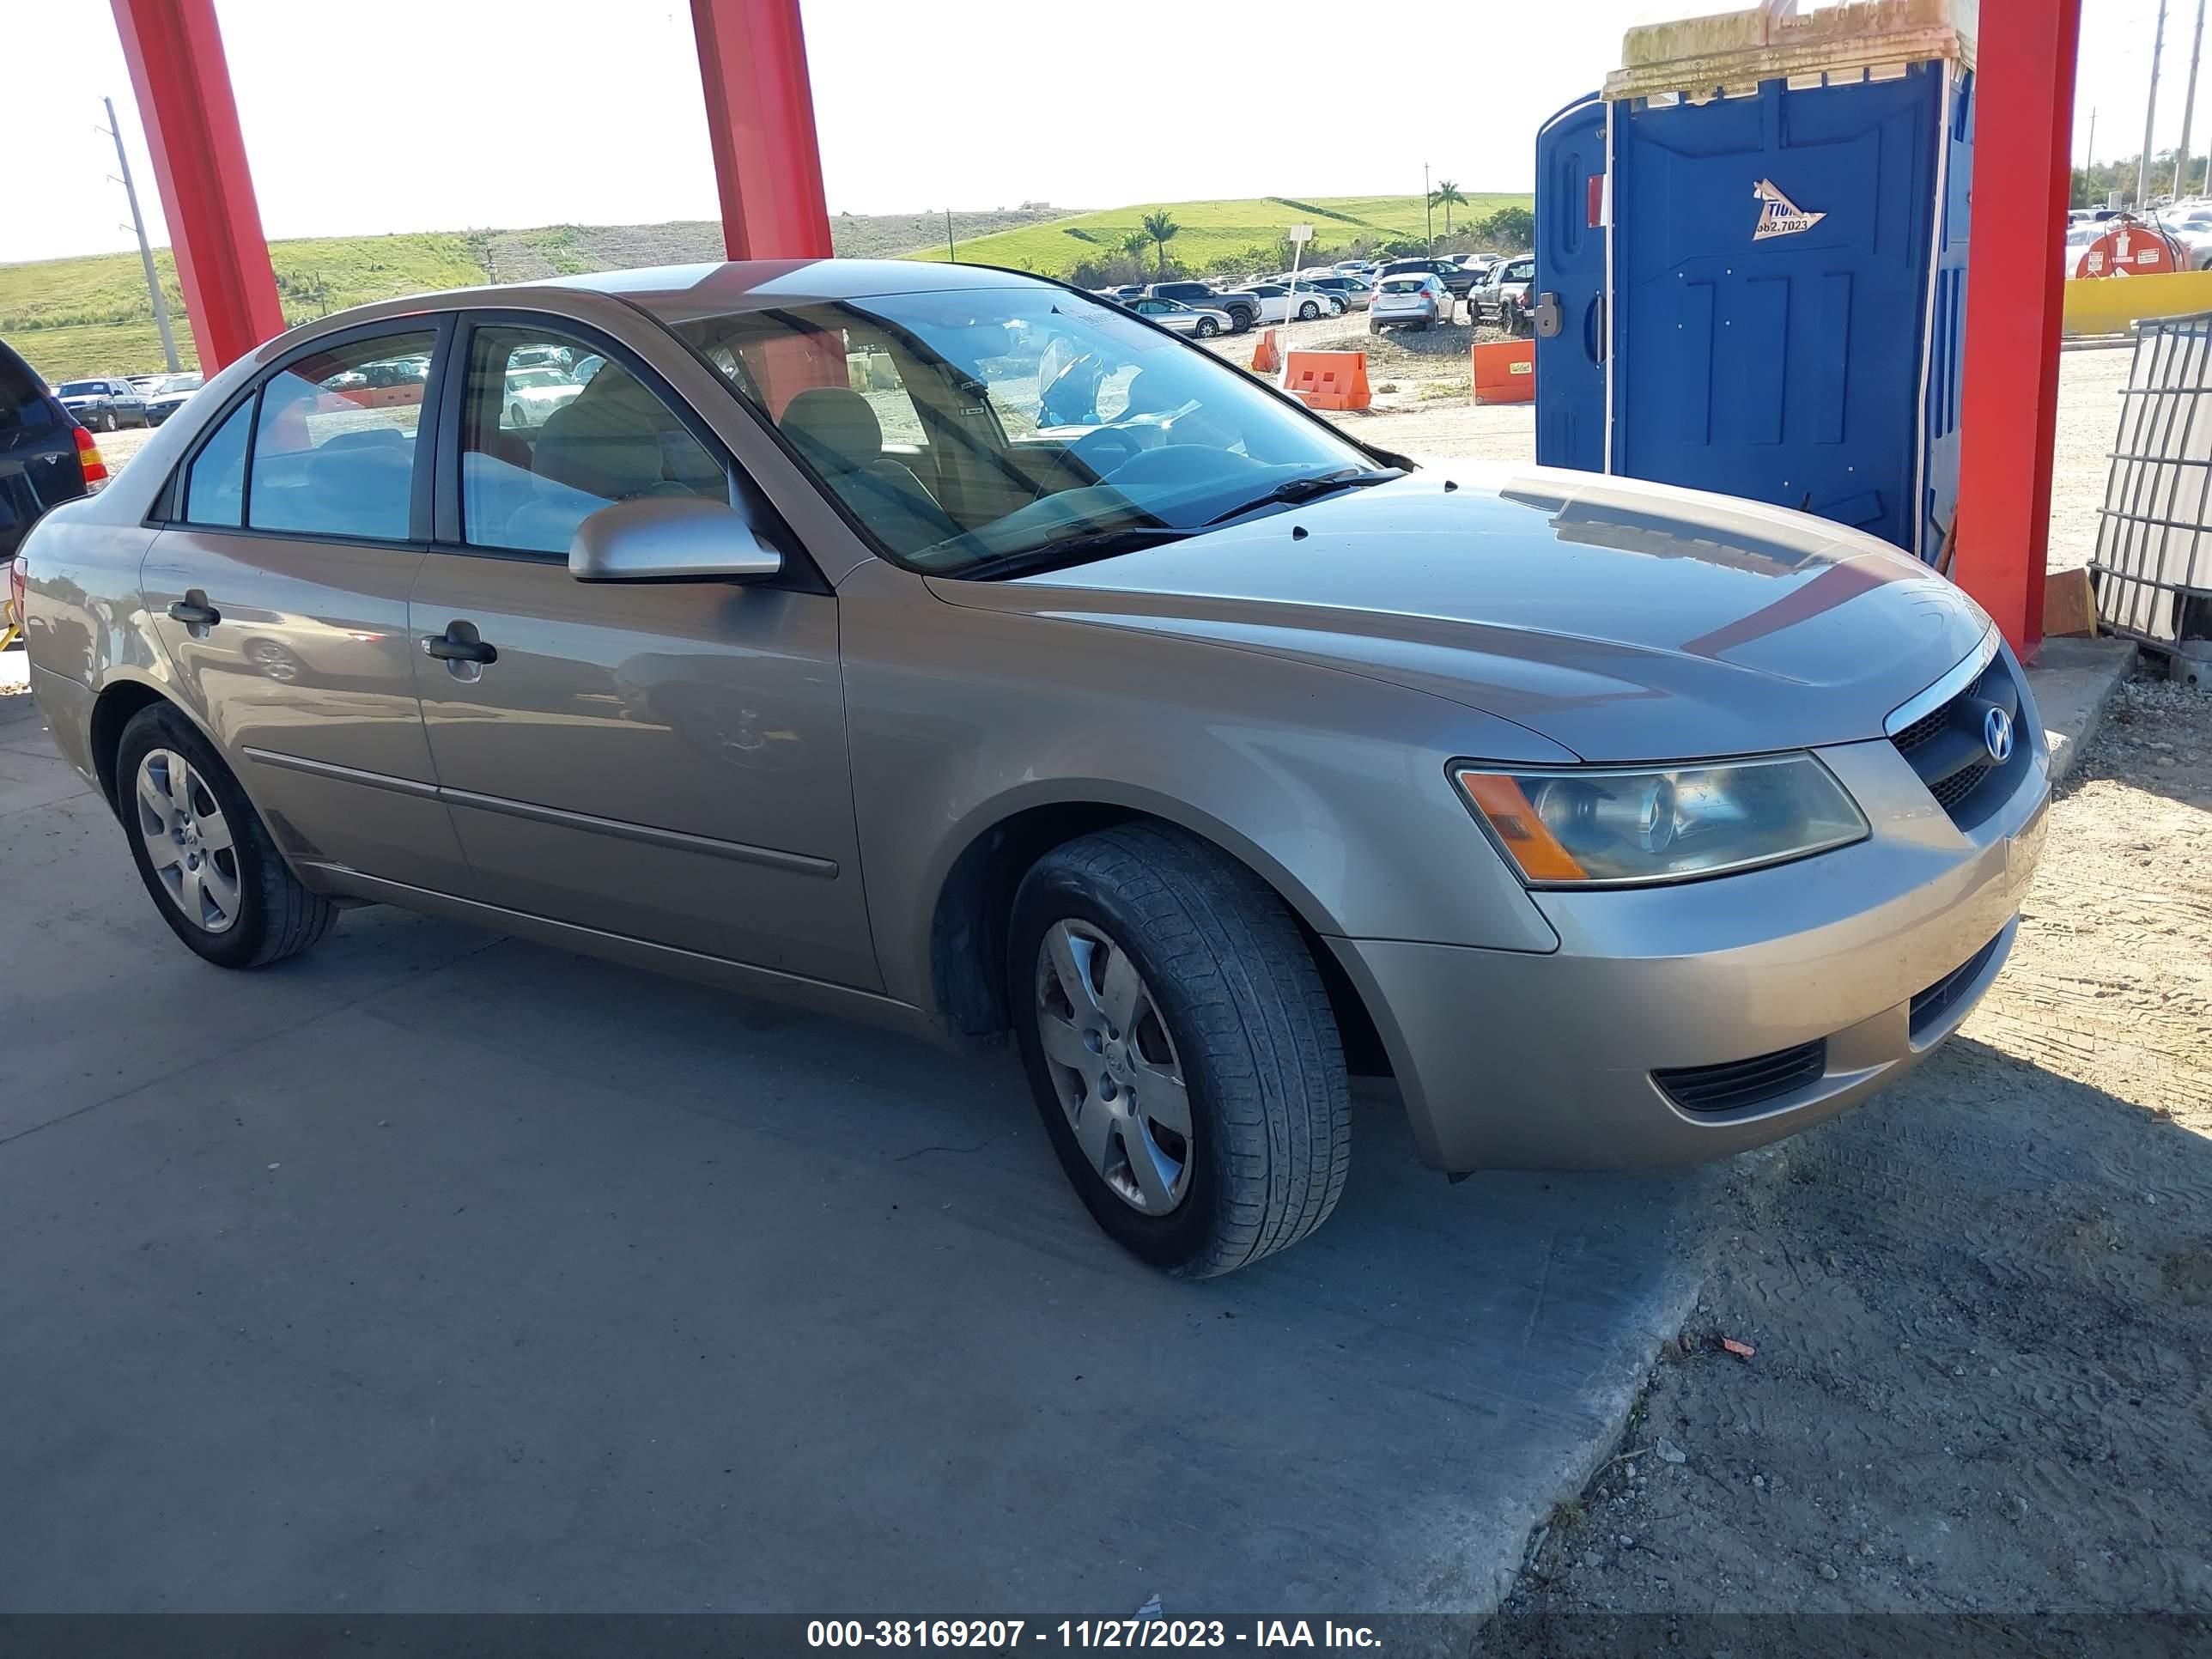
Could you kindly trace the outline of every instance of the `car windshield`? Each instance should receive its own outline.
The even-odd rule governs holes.
[[[58,390],[58,396],[86,396],[104,394],[107,389],[104,382],[79,380],[64,383]]]
[[[1102,556],[1121,543],[1194,532],[1287,486],[1300,495],[1325,477],[1358,481],[1377,467],[1372,455],[1273,396],[1242,373],[1111,307],[1056,289],[998,288],[898,295],[683,320],[671,325],[780,432],[796,458],[890,558],[928,574],[988,575],[1021,566]]]
[[[197,390],[203,383],[202,377],[196,374],[185,374],[162,377],[154,390],[160,393],[184,392]]]

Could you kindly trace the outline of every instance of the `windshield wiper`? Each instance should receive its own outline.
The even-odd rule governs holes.
[[[1401,468],[1378,470],[1347,469],[1330,473],[1293,478],[1281,483],[1265,494],[1245,501],[1206,520],[1207,526],[1215,526],[1270,505],[1299,503],[1341,489],[1365,487],[1388,482],[1404,476]]]
[[[1200,533],[1197,530],[1161,526],[1132,527],[1074,536],[1028,549],[992,557],[968,566],[941,573],[963,580],[996,580],[1041,573],[1182,540]]]

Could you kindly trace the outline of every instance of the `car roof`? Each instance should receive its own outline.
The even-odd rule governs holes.
[[[668,321],[799,304],[832,302],[885,294],[1048,286],[1033,276],[987,266],[903,260],[830,259],[805,261],[756,261],[645,268],[552,279],[545,286],[576,288],[620,297]]]

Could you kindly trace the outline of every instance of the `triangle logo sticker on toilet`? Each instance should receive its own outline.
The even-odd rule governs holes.
[[[1759,217],[1752,238],[1754,241],[1800,234],[1809,229],[1827,216],[1825,212],[1805,212],[1769,180],[1761,179],[1754,185],[1754,197],[1760,204]]]

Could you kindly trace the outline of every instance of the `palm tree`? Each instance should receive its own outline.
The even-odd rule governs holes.
[[[1143,255],[1152,248],[1152,240],[1145,231],[1131,232],[1122,241],[1121,252],[1132,258],[1140,262]]]
[[[1432,204],[1443,207],[1446,222],[1446,233],[1448,239],[1451,234],[1451,209],[1455,204],[1465,205],[1468,200],[1455,182],[1440,179],[1430,198]]]
[[[1164,275],[1165,263],[1164,252],[1166,244],[1178,234],[1181,228],[1164,209],[1145,216],[1142,223],[1145,234],[1158,246],[1159,270]]]

